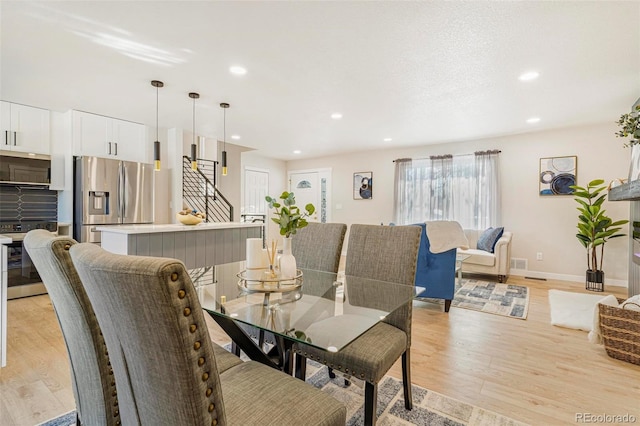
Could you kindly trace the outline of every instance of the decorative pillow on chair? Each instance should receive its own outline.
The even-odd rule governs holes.
[[[503,234],[505,228],[501,227],[495,228],[490,227],[482,233],[477,242],[477,249],[483,250],[492,253],[494,252],[494,249],[497,242]]]

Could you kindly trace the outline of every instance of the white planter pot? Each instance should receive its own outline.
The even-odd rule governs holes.
[[[292,255],[291,246],[291,238],[283,237],[283,252],[279,259],[279,264],[280,276],[283,278],[295,278],[297,269],[295,257]]]
[[[634,181],[640,179],[640,144],[636,144],[631,147],[632,150],[630,167],[629,172],[628,182]]]

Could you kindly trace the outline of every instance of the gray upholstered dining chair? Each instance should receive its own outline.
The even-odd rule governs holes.
[[[292,234],[292,253],[296,260],[297,268],[301,268],[334,273],[338,271],[344,239],[347,228],[346,224],[338,223],[327,223],[309,222],[306,227],[298,229],[296,234]],[[258,340],[258,344],[261,348],[265,342],[275,346],[275,340],[272,333],[259,330],[255,327],[244,324],[239,325],[250,337]],[[234,345],[234,351],[236,355],[240,356],[240,349]]]
[[[377,385],[398,358],[402,357],[402,365],[405,408],[412,409],[410,362],[412,302],[409,302],[386,317],[384,321],[377,324],[341,350],[337,352],[330,352],[300,343],[294,346],[295,353],[324,364],[349,376],[365,380],[365,425],[375,424],[377,416]],[[414,282],[421,231],[419,227],[408,226],[396,227],[353,224],[350,230],[345,272],[347,276],[361,277],[413,286]],[[357,304],[357,300],[349,300],[353,304]]]
[[[297,233],[292,235],[292,253],[296,259],[297,267],[307,269],[337,273],[338,269],[344,240],[347,228],[346,224],[336,223],[323,223],[309,222],[307,226],[297,230]]]
[[[68,352],[78,423],[89,425],[120,425],[120,409],[118,405],[117,389],[109,355],[106,349],[103,335],[88,296],[70,257],[69,249],[78,242],[68,237],[57,237],[45,230],[35,230],[29,232],[25,238],[24,244],[46,287],[60,325]],[[214,344],[218,369],[224,371],[242,362],[239,358],[219,346]],[[128,387],[117,384],[127,392]],[[117,353],[111,357],[118,357]]]
[[[98,318],[110,353],[119,353],[120,357],[113,360],[113,369],[118,383],[127,381],[131,390],[119,399],[124,423],[135,425],[246,425],[256,424],[292,425],[301,423],[320,425],[345,425],[347,408],[329,395],[277,370],[253,361],[244,362],[221,373],[218,369],[214,352],[197,294],[183,263],[174,259],[119,255],[110,253],[92,244],[82,243],[71,247],[71,256]],[[128,414],[124,416],[125,406]]]
[[[120,425],[119,407],[116,392],[116,384],[111,370],[109,357],[99,325],[82,283],[74,267],[68,249],[77,242],[67,237],[56,237],[46,230],[34,230],[28,232],[24,240],[24,245],[41,277],[47,290],[63,334],[69,358],[73,391],[76,404],[77,423],[88,425]]]

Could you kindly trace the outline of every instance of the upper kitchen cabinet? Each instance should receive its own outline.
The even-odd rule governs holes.
[[[73,111],[73,155],[94,156],[108,158],[115,158],[128,161],[143,162],[148,162],[147,156],[146,127],[142,124],[127,121],[79,111]]]
[[[45,109],[38,108],[2,101],[0,101],[0,119],[2,135],[1,136],[0,149],[22,152],[40,154],[50,154],[50,111]]]

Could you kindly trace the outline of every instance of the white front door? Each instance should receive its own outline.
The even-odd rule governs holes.
[[[329,201],[330,197],[330,181],[331,169],[318,169],[316,170],[293,171],[289,172],[289,191],[295,193],[296,205],[302,209],[309,203],[313,204],[315,208],[315,213],[307,220],[315,222],[330,222],[330,205]]]

